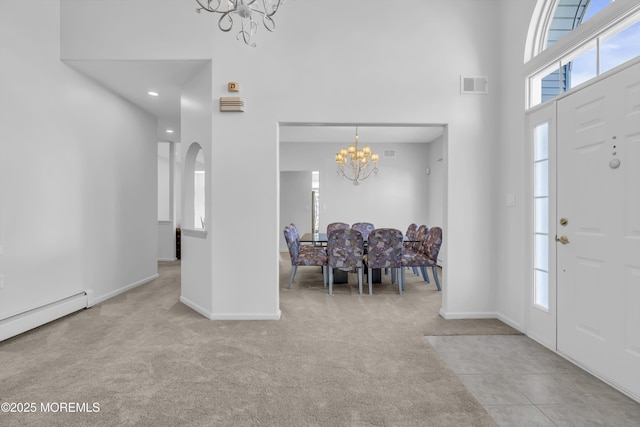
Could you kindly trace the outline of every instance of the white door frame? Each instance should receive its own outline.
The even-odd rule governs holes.
[[[526,152],[527,176],[525,181],[527,188],[526,216],[527,232],[525,240],[527,244],[525,253],[528,260],[526,272],[526,278],[527,288],[525,301],[526,305],[526,332],[528,336],[551,350],[556,351],[557,347],[556,262],[556,177],[556,101],[550,101],[526,112]],[[534,129],[538,126],[546,123],[548,127],[548,249],[548,290],[549,302],[548,309],[544,310],[534,303],[535,288],[534,253],[535,234],[534,197]]]

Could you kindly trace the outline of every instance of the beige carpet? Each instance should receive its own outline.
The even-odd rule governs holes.
[[[323,289],[319,268],[300,268],[293,289],[286,289],[290,266],[286,257],[281,268],[281,321],[209,321],[179,302],[179,263],[160,263],[159,279],[96,306],[0,343],[0,402],[36,403],[36,413],[0,413],[0,426],[44,425],[49,426],[125,425],[174,426],[492,426],[493,421],[424,339],[425,333],[513,333],[498,322],[447,322],[438,317],[440,294],[409,273],[406,294],[399,296],[396,287],[387,283],[374,286],[374,296],[358,295],[355,279],[350,285],[336,285],[333,298]],[[42,403],[56,409],[68,402],[99,405],[99,412],[42,412]]]

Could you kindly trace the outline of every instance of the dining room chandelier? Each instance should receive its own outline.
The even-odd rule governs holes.
[[[356,126],[355,139],[355,144],[346,148],[342,148],[335,156],[335,160],[337,164],[337,171],[338,175],[353,182],[353,185],[359,185],[360,182],[368,178],[373,172],[376,176],[378,172],[377,164],[379,157],[377,153],[372,153],[369,146],[365,146],[360,149],[358,145],[359,141],[358,133],[358,129]]]
[[[257,45],[251,41],[257,31],[258,25],[256,20],[261,19],[264,26],[267,30],[273,32],[275,29],[275,23],[273,17],[280,7],[287,0],[205,0],[195,0],[200,7],[196,9],[197,14],[203,11],[220,14],[220,18],[218,21],[218,26],[221,31],[228,32],[233,29],[234,19],[238,19],[241,23],[241,27],[236,37],[239,40],[241,36],[245,44],[255,47]]]

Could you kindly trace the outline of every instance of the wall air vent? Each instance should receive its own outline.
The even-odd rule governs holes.
[[[461,94],[488,94],[488,78],[484,76],[461,76],[460,83]]]
[[[243,100],[239,97],[220,97],[220,112],[245,112],[245,104]]]
[[[395,157],[396,155],[396,150],[394,149],[386,149],[384,150],[383,151],[383,157]]]

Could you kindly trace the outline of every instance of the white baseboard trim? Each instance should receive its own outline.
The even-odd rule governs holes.
[[[181,295],[179,301],[188,307],[192,309],[206,318],[211,319],[212,319],[212,313],[202,307],[198,304],[195,303]]]
[[[455,319],[475,319],[494,318],[498,318],[497,313],[493,312],[447,312],[441,308],[439,313],[443,318],[448,320]]]
[[[120,288],[101,296],[96,298],[91,301],[89,307],[98,304],[116,296],[137,287],[147,283],[158,278],[160,274],[156,273],[156,274],[150,276]],[[93,294],[93,290],[88,290],[91,294]]]
[[[552,343],[547,341],[544,336],[542,337],[536,334],[529,333],[525,333],[526,336],[535,341],[539,344],[545,347],[551,351],[556,352],[557,354],[557,350],[555,342]]]
[[[524,334],[524,329],[520,323],[516,322],[512,319],[499,313],[496,313],[496,318],[511,327]]]
[[[514,321],[508,317],[496,312],[457,312],[453,313],[449,312],[445,312],[441,307],[440,311],[440,315],[444,318],[448,320],[457,319],[491,319],[489,318],[497,319],[520,332],[524,333],[523,329],[519,323]]]
[[[281,311],[278,309],[276,313],[218,313],[213,315],[212,320],[279,320],[281,317]]]
[[[67,315],[85,308],[88,306],[88,298],[87,293],[83,292],[55,302],[10,317],[0,321],[0,341],[2,341],[60,318]]]
[[[214,313],[210,312],[199,305],[182,296],[180,298],[180,302],[197,312],[209,320],[279,320],[281,317],[281,311],[279,310],[275,313]]]

